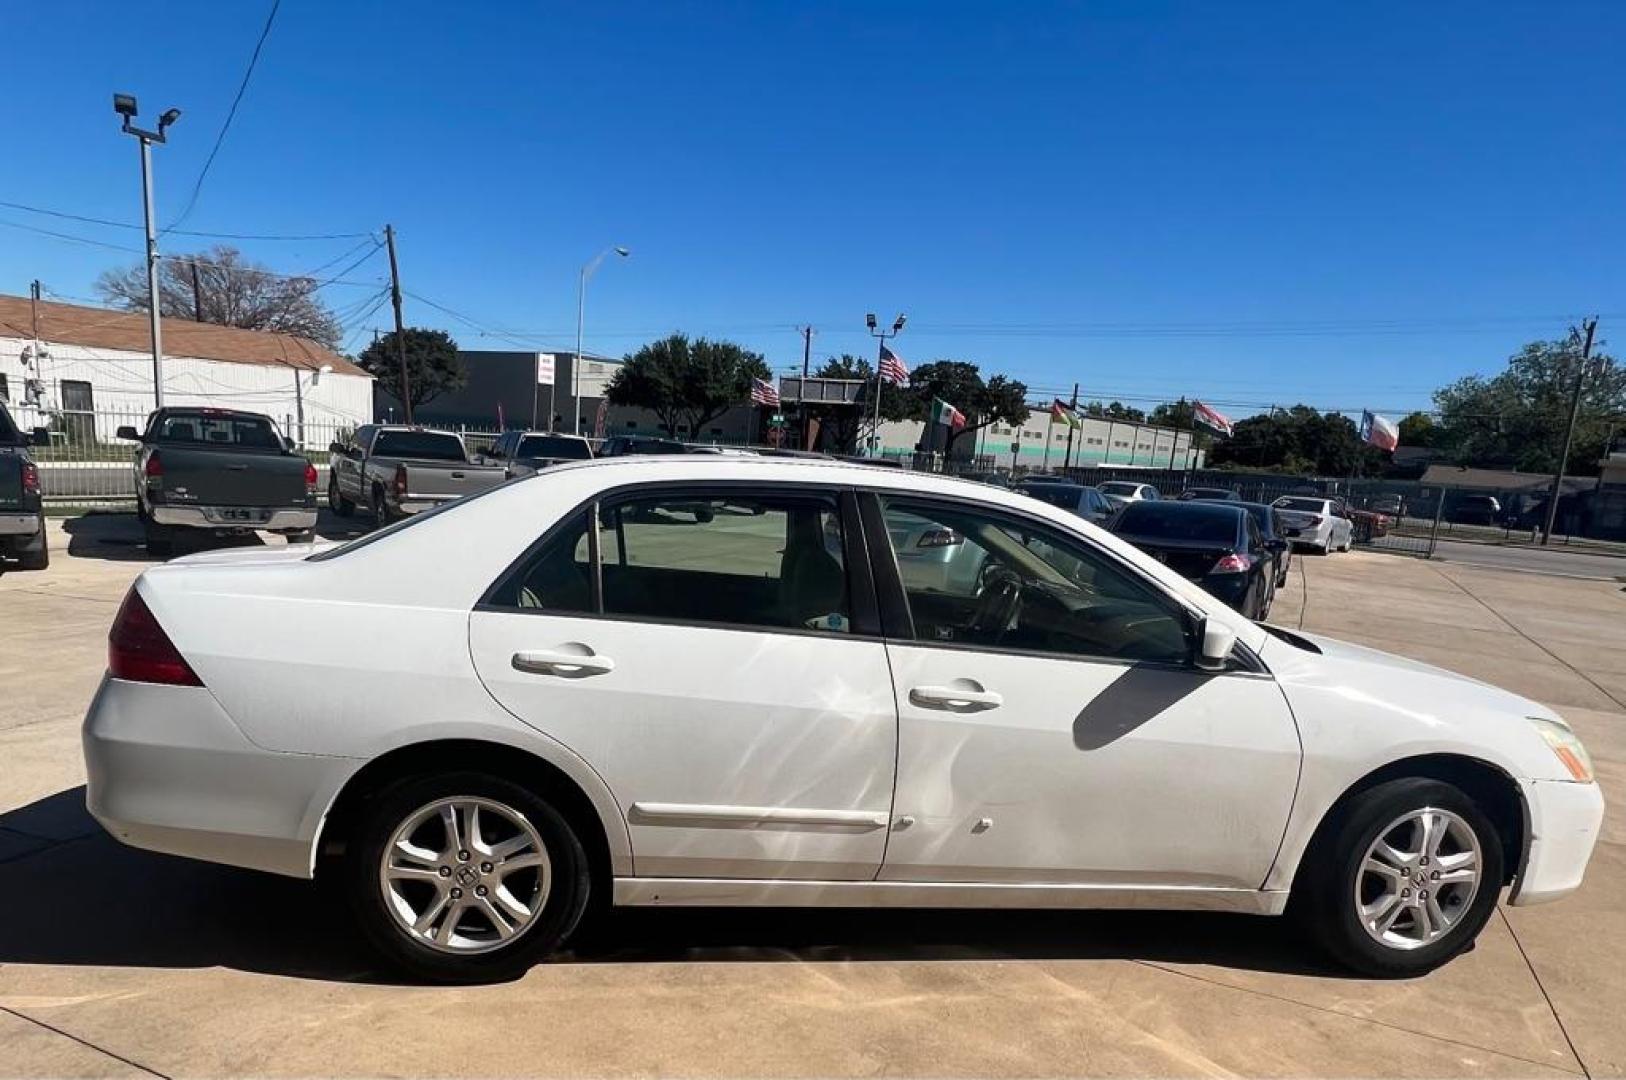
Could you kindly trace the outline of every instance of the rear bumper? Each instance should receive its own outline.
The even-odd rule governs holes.
[[[430,510],[446,502],[454,501],[459,496],[430,496],[410,495],[396,504],[395,509],[399,514],[408,516]]]
[[[39,513],[21,513],[9,512],[0,512],[0,536],[33,536],[39,532],[41,520]]]
[[[1561,899],[1579,888],[1601,828],[1605,802],[1598,784],[1551,781],[1525,781],[1521,783],[1529,816],[1529,845],[1524,861],[1508,900],[1519,907]]]
[[[194,506],[179,507],[158,505],[151,508],[150,517],[158,525],[202,528],[237,528],[275,530],[283,529],[302,530],[314,528],[317,518],[317,508],[281,508]]]
[[[1193,580],[1196,584],[1233,609],[1240,611],[1247,600],[1251,578],[1250,574],[1238,573],[1228,573],[1203,577]]]
[[[312,877],[314,848],[321,821],[339,788],[361,762],[346,758],[267,751],[251,743],[206,688],[132,683],[105,677],[84,720],[82,740],[87,773],[87,809],[113,837],[133,847],[302,878]]]

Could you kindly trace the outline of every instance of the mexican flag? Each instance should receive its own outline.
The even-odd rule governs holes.
[[[950,427],[951,431],[957,433],[966,426],[967,421],[965,415],[957,409],[941,399],[934,398],[932,407],[931,420],[934,425],[946,425]]]
[[[1081,427],[1081,421],[1075,411],[1058,398],[1053,400],[1051,408],[1051,418],[1053,422],[1060,422],[1075,429]]]

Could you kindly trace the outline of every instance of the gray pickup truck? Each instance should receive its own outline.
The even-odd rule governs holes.
[[[38,468],[28,453],[28,445],[49,442],[49,434],[43,428],[27,434],[16,427],[4,403],[0,401],[0,575],[8,569],[41,570],[48,566],[49,555]]]
[[[262,530],[285,534],[294,542],[309,540],[317,518],[317,475],[309,460],[293,452],[293,444],[279,435],[272,421],[262,414],[214,408],[168,407],[152,412],[142,432],[129,425],[119,428],[117,437],[141,443],[134,460],[137,509],[149,553],[167,558],[180,536],[239,534]]]
[[[380,525],[432,508],[443,503],[493,487],[507,479],[505,468],[471,463],[461,435],[413,426],[372,424],[359,427],[349,439],[331,444],[328,504],[341,516],[350,516],[358,506],[366,506]]]

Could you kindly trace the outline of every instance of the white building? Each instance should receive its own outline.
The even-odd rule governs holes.
[[[148,317],[144,314],[0,295],[0,395],[23,427],[42,426],[98,441],[110,440],[119,424],[142,425],[155,403]],[[313,341],[288,334],[238,329],[167,317],[162,320],[165,404],[242,409],[268,414],[286,433],[302,441],[311,446],[325,446],[334,433],[372,420],[372,376],[351,362]]]

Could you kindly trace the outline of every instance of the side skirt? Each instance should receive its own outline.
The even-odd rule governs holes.
[[[1201,887],[1163,886],[1130,887],[1069,884],[996,884],[736,879],[623,878],[615,878],[613,902],[619,906],[990,908],[1034,909],[1045,908],[1177,910],[1210,910],[1279,916],[1285,909],[1289,892]]]

